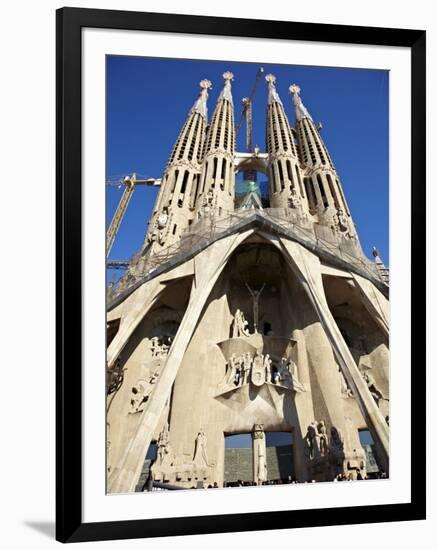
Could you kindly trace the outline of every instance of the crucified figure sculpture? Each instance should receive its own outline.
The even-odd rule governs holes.
[[[253,303],[253,317],[254,329],[254,333],[258,333],[258,324],[259,304],[259,297],[265,286],[265,282],[262,286],[258,291],[254,290],[251,289],[249,285],[245,283],[252,297]]]

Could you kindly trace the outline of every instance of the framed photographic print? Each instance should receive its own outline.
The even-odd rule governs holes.
[[[68,542],[420,519],[425,519],[425,279],[425,31],[66,8],[57,11],[57,249],[58,253],[57,360],[57,540]]]

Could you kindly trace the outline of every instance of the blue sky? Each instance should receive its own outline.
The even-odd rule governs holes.
[[[389,264],[388,223],[388,94],[389,77],[387,71],[264,64],[260,55],[260,64],[228,62],[181,60],[117,56],[107,56],[107,180],[113,180],[136,171],[147,177],[161,177],[171,150],[184,121],[199,92],[198,82],[205,77],[213,82],[208,103],[210,118],[222,86],[222,74],[226,69],[234,72],[233,95],[237,122],[241,111],[241,98],[249,95],[259,66],[263,66],[265,74],[272,73],[277,77],[277,88],[292,126],[294,125],[294,115],[288,88],[291,83],[297,83],[302,89],[301,96],[314,121],[324,124],[321,133],[338,172],[356,225],[364,252],[370,257],[373,244],[378,247],[385,262]],[[135,191],[110,255],[110,259],[128,259],[141,247],[158,188],[138,186]],[[253,123],[254,143],[265,151],[265,128],[267,88],[264,78],[259,84],[253,106]],[[107,221],[108,225],[123,190],[109,187],[107,191]],[[245,129],[244,124],[237,138],[238,151],[245,151]]]

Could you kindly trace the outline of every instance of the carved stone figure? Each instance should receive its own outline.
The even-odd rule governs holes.
[[[120,358],[117,359],[112,369],[106,369],[107,381],[107,394],[109,395],[116,392],[121,386],[123,382],[124,376],[124,372],[126,369],[121,366]]]
[[[148,384],[145,380],[140,379],[132,388],[131,392],[130,407],[128,412],[131,414],[142,412],[144,403],[148,400],[151,391]]]
[[[160,213],[157,218],[157,225],[159,229],[163,229],[166,225],[168,221],[168,214],[164,211]]]
[[[280,376],[280,371],[277,366],[273,366],[273,367],[271,370],[271,380],[273,384],[277,384],[280,382],[281,374]]]
[[[265,282],[262,286],[258,291],[251,289],[251,287],[246,283],[245,283],[252,297],[253,305],[253,312],[254,334],[258,333],[258,327],[259,305],[259,298],[262,292],[265,287]]]
[[[353,226],[344,213],[342,209],[338,209],[336,214],[334,217],[334,221],[335,229],[344,236],[352,239],[356,239],[356,235]]]
[[[244,371],[239,357],[237,358],[235,357],[235,353],[232,354],[232,358],[234,373],[234,384],[237,386],[241,384],[243,379]]]
[[[346,217],[342,209],[337,210],[337,225],[340,231],[343,232],[347,231],[348,227],[348,222]]]
[[[171,465],[173,457],[172,449],[170,444],[169,437],[169,428],[168,423],[166,423],[159,436],[157,444],[157,456],[155,466],[163,467]]]
[[[165,344],[163,341],[164,337],[155,336],[151,338],[151,347],[152,357],[166,357],[168,354],[172,339],[170,336],[166,337],[168,344]]]
[[[306,442],[309,450],[309,458],[312,459],[316,458],[320,456],[320,450],[318,432],[317,423],[313,421],[307,428],[307,433],[305,437]]]
[[[257,350],[257,351],[253,360],[252,371],[251,376],[251,380],[254,385],[259,386],[263,385],[265,378],[265,373],[264,358],[262,354]]]
[[[245,317],[243,312],[238,308],[235,313],[233,324],[233,328],[232,337],[235,338],[243,336],[249,336],[250,334],[248,328],[248,323]]]
[[[223,385],[227,385],[230,384],[235,381],[236,367],[236,361],[235,354],[234,352],[229,359],[226,364],[226,369],[225,376],[223,381]]]
[[[195,465],[200,468],[206,468],[210,466],[208,460],[206,446],[207,439],[204,431],[200,430],[196,438],[195,445],[195,451],[193,461]]]
[[[265,381],[268,382],[272,381],[271,380],[271,373],[272,361],[270,358],[269,354],[266,354],[266,355],[264,359]]]
[[[254,431],[254,438],[256,439],[263,438],[264,436],[264,429],[263,424],[255,424],[253,429]]]
[[[249,352],[246,352],[243,356],[242,360],[243,368],[243,374],[244,372],[242,383],[248,383],[250,378],[250,372],[252,364],[252,358]]]
[[[281,360],[278,371],[279,373],[279,378],[280,382],[284,383],[291,382],[293,377],[291,370],[292,368],[294,371],[294,363],[286,358],[287,357],[282,357]]]
[[[318,433],[320,452],[322,456],[326,455],[327,454],[329,449],[328,442],[328,437],[325,424],[323,420],[319,422],[317,427]]]
[[[214,204],[214,195],[212,190],[209,190],[205,196],[203,197],[200,208],[198,212],[198,215],[199,219],[210,214],[213,208]]]
[[[296,189],[293,187],[290,191],[288,197],[288,206],[289,208],[300,209],[301,207],[301,201],[299,197],[296,192]]]
[[[157,227],[155,223],[150,230],[148,236],[148,242],[151,243],[157,241],[159,236],[159,232]]]

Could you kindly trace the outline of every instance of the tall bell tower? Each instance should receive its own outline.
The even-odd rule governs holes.
[[[211,82],[205,79],[200,82],[201,93],[190,111],[180,132],[172,151],[162,178],[162,182],[146,237],[146,242],[153,252],[169,246],[179,240],[181,235],[193,218],[193,211],[196,201],[201,174],[203,155],[208,118],[207,107],[208,91],[211,87]]]
[[[231,83],[234,75],[228,71],[223,74],[224,85],[217,102],[208,131],[205,142],[203,162],[200,179],[200,185],[197,192],[195,206],[197,217],[201,217],[205,207],[211,208],[220,216],[222,212],[234,210],[235,182],[234,164],[235,142],[234,108],[231,87]]]
[[[315,222],[325,226],[329,226],[333,232],[347,239],[356,239],[357,235],[350,211],[345,198],[340,180],[328,151],[320,134],[320,126],[316,126],[310,114],[304,105],[300,96],[300,87],[293,83],[289,88],[294,106],[296,131],[298,136],[300,157],[304,170],[305,188],[307,192],[309,207]]]
[[[266,140],[269,159],[269,177],[270,207],[275,208],[298,208],[308,212],[308,202],[303,183],[303,176],[298,155],[298,149],[287,117],[281,100],[275,87],[276,77],[269,73],[266,77],[268,85],[268,99]]]

